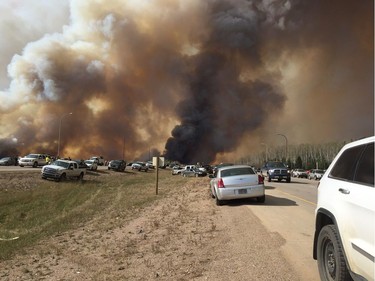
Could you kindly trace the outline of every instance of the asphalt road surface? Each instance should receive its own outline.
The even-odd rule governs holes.
[[[315,218],[314,214],[316,206],[317,191],[318,181],[303,179],[292,178],[291,183],[281,182],[266,182],[266,201],[264,205],[260,204],[247,206],[262,222],[268,231],[278,233],[284,238],[286,242],[283,249],[285,256],[296,271],[306,280],[320,280],[316,262],[312,257],[312,252]]]

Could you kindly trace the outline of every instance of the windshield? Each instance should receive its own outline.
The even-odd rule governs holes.
[[[275,168],[286,168],[286,166],[281,162],[271,162],[266,166],[270,167]]]
[[[51,164],[65,168],[68,168],[70,163],[65,162],[58,160],[54,162]]]
[[[30,154],[25,157],[26,158],[38,158],[38,154]]]
[[[5,157],[1,159],[0,160],[1,161],[5,161],[10,160],[10,157]]]

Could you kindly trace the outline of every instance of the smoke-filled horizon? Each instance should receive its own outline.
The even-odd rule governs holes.
[[[280,133],[287,136],[290,143],[324,142],[356,139],[374,134],[374,55],[373,1],[314,1],[234,0],[185,1],[181,0],[131,1],[121,0],[101,1],[39,1],[37,10],[29,4],[14,0],[7,0],[0,5],[0,13],[4,13],[0,29],[4,35],[1,40],[0,99],[0,156],[41,152],[56,155],[60,144],[60,156],[85,158],[94,155],[102,155],[107,159],[120,158],[145,160],[152,156],[163,154],[169,159],[187,163],[203,162],[210,163],[261,149],[260,143],[283,143]]]

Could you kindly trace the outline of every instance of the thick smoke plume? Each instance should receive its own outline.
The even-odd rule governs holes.
[[[38,9],[30,10],[21,1],[7,0],[1,6],[6,22],[0,29],[4,35],[0,46],[1,62],[8,60],[7,77],[0,77],[0,156],[38,152],[57,154],[59,128],[61,132],[60,145],[60,156],[85,158],[94,155],[102,155],[106,158],[144,159],[163,153],[167,158],[185,163],[218,161],[231,154],[256,151],[261,142],[273,142],[277,133],[287,134],[291,142],[308,142],[352,139],[372,134],[374,125],[373,66],[373,0],[343,1],[210,0],[206,1],[162,0],[150,1],[110,0],[86,1],[82,0],[60,1],[40,1]],[[52,14],[54,19],[45,18],[44,14]],[[54,5],[53,13],[47,11]]]

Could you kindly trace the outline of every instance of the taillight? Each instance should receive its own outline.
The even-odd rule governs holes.
[[[264,184],[264,177],[262,175],[258,175],[258,184]]]
[[[218,188],[224,188],[225,186],[224,187],[224,183],[221,177],[218,182]]]

